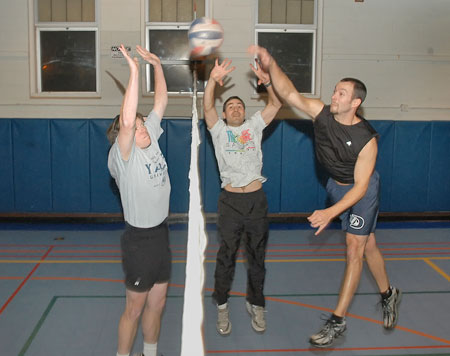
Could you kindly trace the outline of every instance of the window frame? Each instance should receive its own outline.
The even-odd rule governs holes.
[[[258,37],[259,33],[313,33],[312,64],[311,87],[311,93],[303,93],[306,97],[319,98],[321,94],[320,91],[321,70],[322,54],[321,50],[322,34],[322,27],[321,29],[323,6],[323,0],[314,0],[314,24],[286,24],[258,23],[259,14],[258,11],[259,0],[256,0],[255,10],[254,43],[258,45]],[[255,80],[255,85],[254,94],[259,95],[263,93],[257,93],[257,86]]]
[[[99,18],[99,1],[95,0],[95,22],[38,22],[38,0],[29,0],[30,18],[30,29],[29,27],[30,38],[34,40],[30,42],[30,75],[31,97],[46,98],[96,98],[100,97],[101,88],[100,73],[100,41],[98,20]],[[53,92],[49,91],[42,91],[42,80],[40,67],[41,63],[41,58],[40,35],[42,31],[48,32],[53,31],[83,31],[95,33],[95,50],[96,76],[95,91],[57,91]]]
[[[140,0],[143,2],[142,7],[144,10],[142,14],[142,20],[144,29],[142,37],[142,43],[144,43],[147,49],[151,52],[149,30],[183,30],[188,31],[191,24],[191,22],[150,22],[149,15],[150,0]],[[154,91],[150,91],[151,79],[152,81],[151,75],[150,64],[146,64],[145,68],[145,82],[142,87],[143,87],[142,95],[145,97],[150,97],[154,96]],[[194,88],[192,85],[192,91],[168,91],[169,95],[184,97],[192,97]],[[192,60],[161,60],[161,64],[176,64],[189,65]],[[205,17],[211,17],[210,10],[211,9],[210,0],[205,0]],[[197,93],[198,97],[203,95],[203,91]],[[205,88],[208,80],[204,80],[204,86]]]

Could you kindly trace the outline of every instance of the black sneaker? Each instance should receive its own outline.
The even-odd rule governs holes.
[[[332,319],[328,319],[323,327],[319,332],[315,334],[310,337],[309,341],[313,346],[318,347],[325,347],[329,346],[333,343],[335,339],[342,335],[346,329],[346,323],[345,319],[340,323]]]
[[[382,298],[381,302],[383,311],[383,326],[387,329],[391,329],[395,327],[397,323],[398,317],[398,306],[401,300],[402,295],[401,291],[397,288],[393,287],[391,296],[387,298]]]

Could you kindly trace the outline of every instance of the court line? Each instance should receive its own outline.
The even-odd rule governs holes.
[[[450,346],[442,345],[432,345],[428,346],[418,346],[378,347],[371,347],[349,348],[351,347],[343,348],[314,348],[292,349],[259,349],[251,350],[253,349],[229,350],[206,350],[206,353],[211,354],[251,353],[273,353],[296,352],[310,352],[317,353],[315,352],[349,351],[369,351],[394,350],[407,350],[430,349],[441,349],[450,348]],[[447,354],[440,354],[443,355],[449,355]]]
[[[121,259],[111,260],[87,260],[89,259],[81,260],[40,260],[28,259],[18,260],[0,259],[0,263],[21,263],[25,264],[40,263],[50,263],[48,264],[57,263],[77,263],[87,263],[85,264],[94,263],[121,263]],[[270,259],[270,258],[265,261],[267,263],[280,263],[303,262],[340,262],[345,261],[345,258],[319,258],[297,259]],[[425,259],[430,260],[450,260],[450,256],[435,256],[433,257],[393,257],[383,259],[386,261],[424,261]],[[173,260],[172,263],[186,263],[185,259],[181,260]],[[216,259],[212,260],[205,260],[205,263],[216,263]],[[235,262],[240,263],[246,262],[242,259],[239,259]]]
[[[425,258],[424,261],[436,271],[446,279],[450,282],[450,276],[447,274],[439,267],[427,258]]]
[[[8,299],[5,303],[0,309],[0,316],[9,304],[14,298],[34,273],[40,265],[45,259],[52,250],[54,246],[51,246],[43,256],[42,256],[40,261],[35,265],[31,271],[20,284],[13,293]]]
[[[367,347],[325,348],[321,349],[313,348],[283,349],[262,349],[254,350],[250,349],[230,350],[206,350],[206,354],[254,353],[258,352],[263,353],[305,352],[342,351],[367,351],[371,350],[375,351],[388,350],[408,350],[431,349],[441,349],[450,348],[450,340],[446,340],[414,330],[398,326],[395,327],[397,329],[411,333],[445,343],[449,345],[432,345],[410,346],[373,347]],[[72,298],[76,299],[81,298],[124,298],[124,296],[53,296],[53,297],[19,353],[18,356],[24,356],[49,314],[54,305],[59,298]],[[278,302],[327,311],[332,311],[331,309],[319,307],[307,304],[280,299],[266,296],[266,299]],[[383,324],[380,321],[369,318],[362,317],[354,314],[347,314],[347,316],[360,319],[365,321],[374,322],[378,324]],[[230,292],[231,295],[244,297],[246,293],[236,292]],[[172,286],[184,287],[183,285],[175,284],[169,284]],[[212,291],[211,287],[204,290]]]

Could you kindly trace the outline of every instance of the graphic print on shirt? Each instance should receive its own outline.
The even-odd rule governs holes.
[[[238,134],[234,134],[231,130],[227,130],[228,142],[227,140],[225,151],[229,153],[243,153],[246,151],[254,151],[256,148],[249,131],[251,129],[247,129]]]
[[[148,173],[150,179],[155,186],[164,186],[166,183],[168,174],[167,173],[167,165],[164,157],[161,152],[158,152],[151,157],[151,163],[146,163],[145,166]]]

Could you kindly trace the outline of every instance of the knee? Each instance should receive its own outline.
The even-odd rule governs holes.
[[[346,253],[347,259],[347,263],[358,263],[362,262],[365,250],[365,245],[366,244],[361,241],[355,240],[352,241],[347,243],[347,249]]]
[[[140,317],[143,309],[143,306],[132,303],[127,303],[125,310],[124,315],[127,319],[133,322],[137,321]]]

